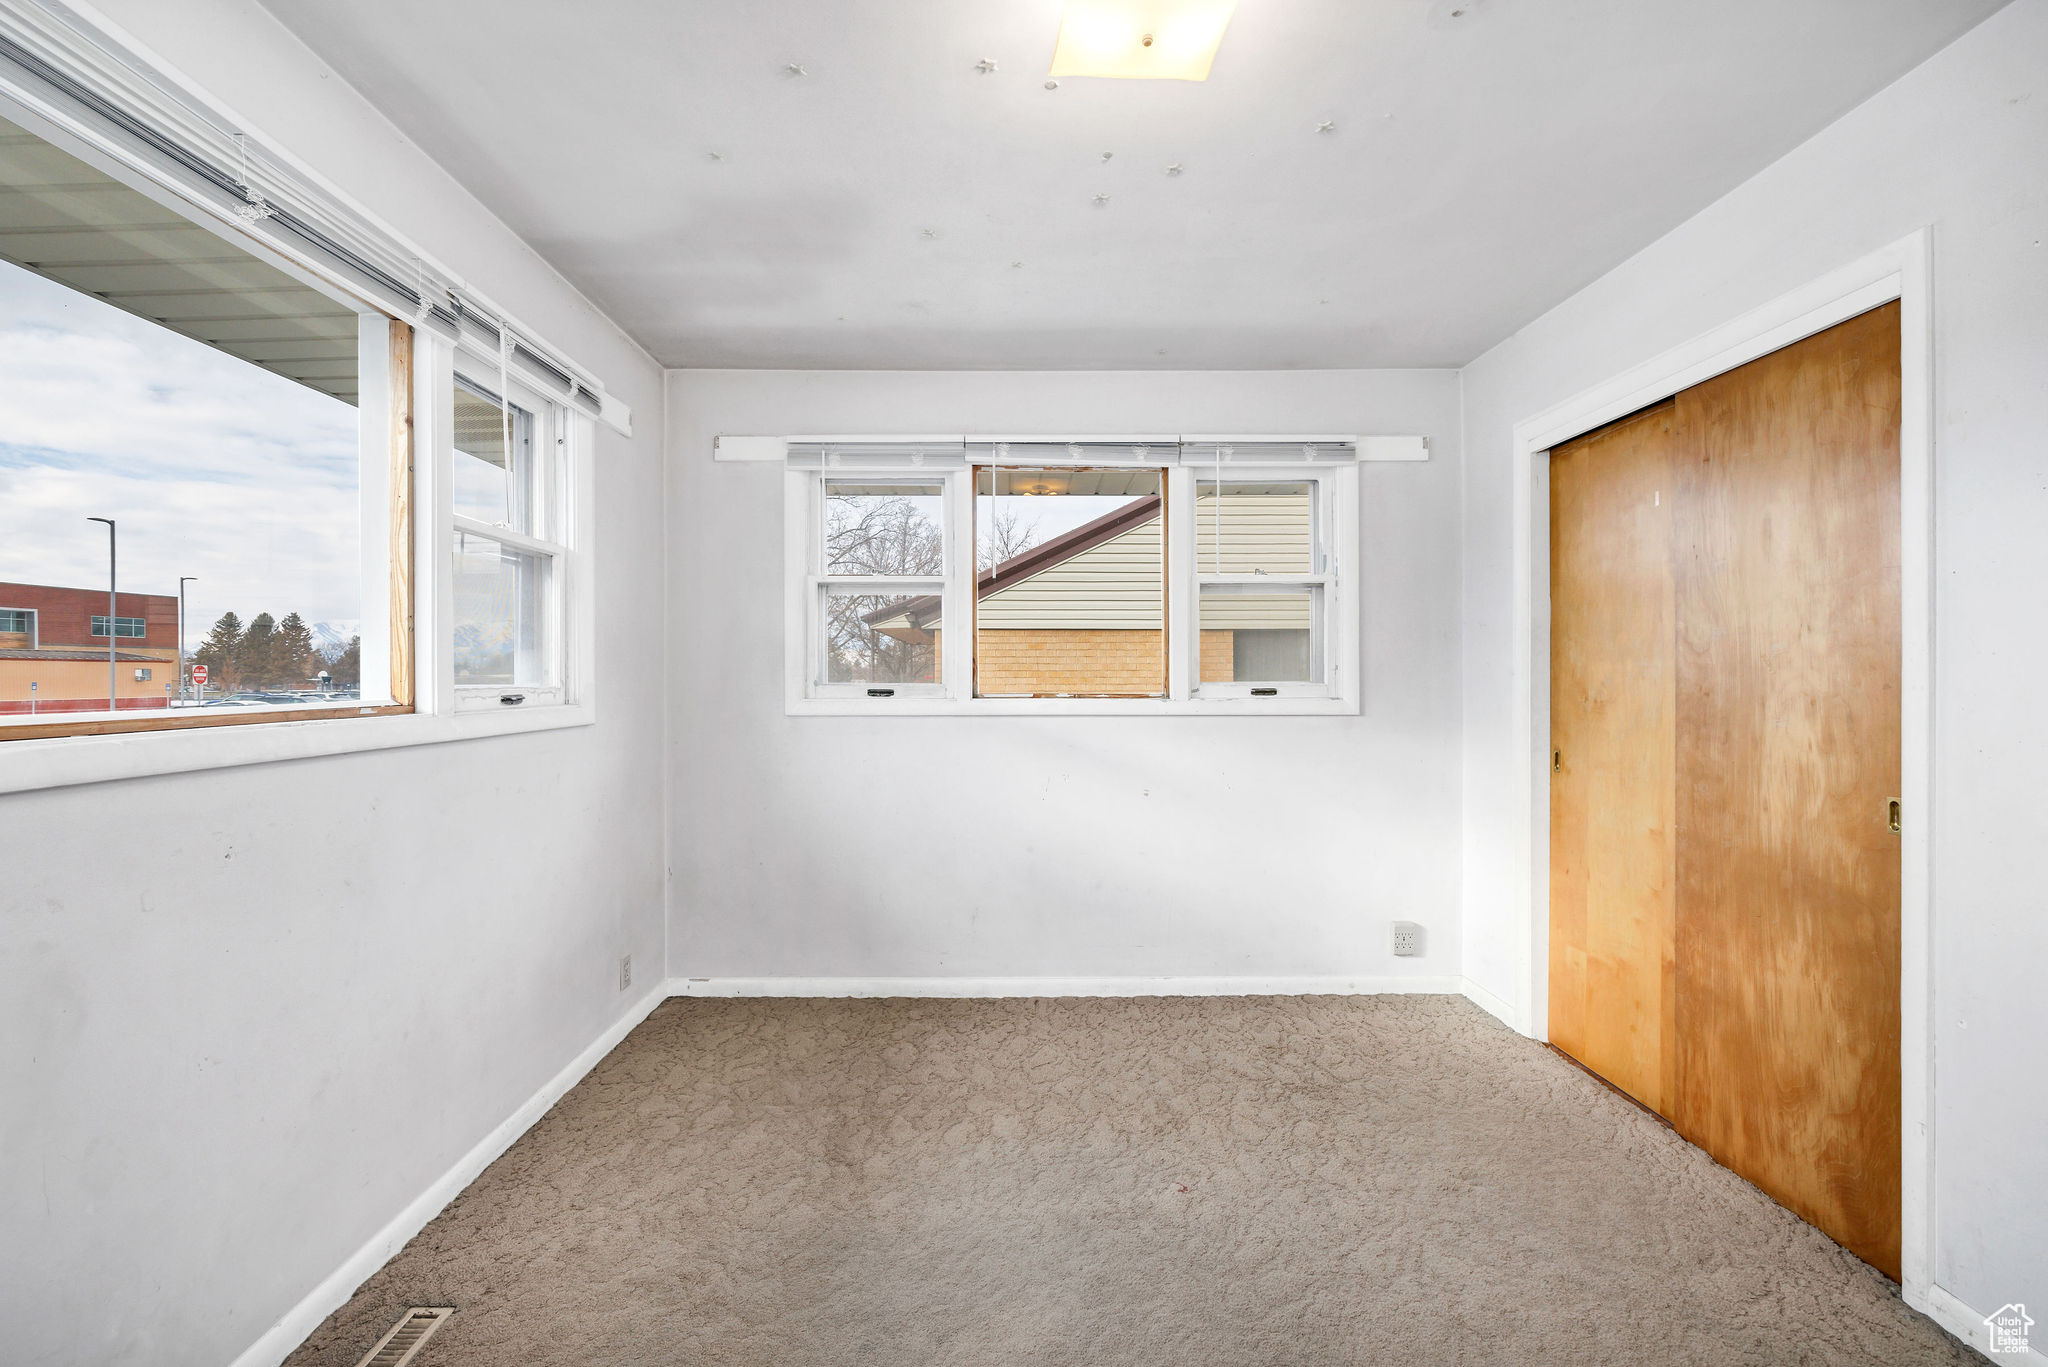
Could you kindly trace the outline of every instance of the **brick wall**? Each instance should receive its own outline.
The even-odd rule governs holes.
[[[107,638],[90,635],[90,617],[107,614],[108,596],[105,589],[59,587],[0,581],[0,608],[31,610],[38,614],[38,644],[39,648],[106,646]],[[132,650],[159,651],[176,656],[177,596],[121,592],[117,599],[119,616],[141,618],[146,624],[143,638],[119,637],[117,644],[121,653]],[[18,649],[28,644],[22,639],[13,646]]]
[[[1104,693],[1152,695],[1165,693],[1164,633],[1154,630],[1033,629],[983,629],[979,638],[977,687],[982,694]]]
[[[984,629],[980,638],[978,687],[981,693],[1164,693],[1164,664],[1161,632],[1140,630]],[[1234,631],[1206,629],[1200,633],[1200,681],[1231,681],[1234,677]]]
[[[1231,630],[1202,630],[1200,634],[1200,666],[1198,682],[1223,682],[1234,681],[1235,664],[1234,659],[1235,632]]]

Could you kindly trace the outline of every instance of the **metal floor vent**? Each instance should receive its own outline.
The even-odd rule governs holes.
[[[410,1307],[394,1327],[357,1363],[355,1367],[404,1367],[412,1361],[427,1341],[455,1312],[453,1307]]]

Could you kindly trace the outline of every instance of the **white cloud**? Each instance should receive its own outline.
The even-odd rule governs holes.
[[[97,588],[106,584],[106,532],[89,515],[119,520],[120,586],[124,591],[176,594],[180,575],[200,576],[188,590],[189,627],[195,637],[223,611],[300,615],[351,630],[360,613],[357,413],[349,405],[0,261],[0,579]]]

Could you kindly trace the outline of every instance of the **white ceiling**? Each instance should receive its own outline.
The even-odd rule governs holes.
[[[903,368],[1283,368],[1459,365],[1636,251],[1999,8],[1991,0],[1242,0],[1207,83],[1076,79],[1044,89],[1060,0],[366,0],[266,0],[270,9],[668,365],[688,367]]]

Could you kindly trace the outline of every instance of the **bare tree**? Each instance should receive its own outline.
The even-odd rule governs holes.
[[[985,572],[1035,547],[1040,543],[1035,526],[1024,523],[1016,510],[998,505],[980,529],[977,550],[977,566],[979,571]]]
[[[943,538],[939,527],[911,496],[835,495],[827,500],[827,557],[832,573],[890,575],[942,575]]]
[[[911,496],[844,495],[828,497],[826,524],[827,566],[833,574],[938,576],[944,574],[942,529]],[[899,627],[888,633],[878,627],[889,618],[886,610],[918,595],[840,594],[827,597],[826,634],[828,678],[836,681],[907,682],[933,678],[937,642],[932,631]]]

